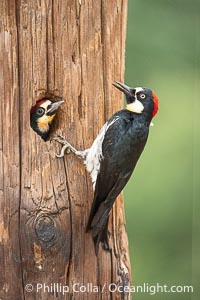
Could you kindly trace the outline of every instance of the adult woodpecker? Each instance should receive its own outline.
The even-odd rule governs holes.
[[[91,231],[94,242],[96,254],[98,253],[99,243],[102,242],[105,249],[109,249],[108,236],[108,222],[111,209],[117,197],[125,186],[129,179],[143,150],[147,140],[151,121],[158,111],[158,99],[156,95],[151,89],[139,87],[133,88],[127,86],[115,80],[114,86],[125,94],[127,104],[126,108],[115,113],[105,124],[90,148],[83,151],[78,151],[65,140],[59,136],[54,139],[63,145],[59,157],[64,156],[65,149],[72,152],[82,158],[87,169],[91,176],[94,190],[94,198],[87,226],[87,231]]]
[[[43,140],[46,141],[48,140],[51,132],[51,125],[54,118],[60,106],[60,105],[65,102],[62,100],[58,100],[60,101],[53,102],[49,99],[45,98],[42,99],[37,101],[35,105],[31,107],[30,114],[30,124],[33,130],[39,135],[40,135]]]

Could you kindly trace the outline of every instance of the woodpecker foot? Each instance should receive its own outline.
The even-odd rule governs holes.
[[[106,251],[110,251],[111,249],[109,245],[109,241],[110,233],[108,230],[104,235],[102,242],[101,240],[102,246],[102,248]]]
[[[56,154],[56,158],[57,157],[59,158],[64,157],[65,152],[65,150],[67,154],[72,153],[76,154],[78,151],[69,143],[65,140],[66,139],[59,135],[55,137],[54,136],[53,140],[56,141],[62,145],[63,145],[61,149],[60,154]]]
[[[104,241],[103,243],[102,241],[102,247],[104,250],[105,251],[110,251],[111,249],[109,245],[108,241]]]

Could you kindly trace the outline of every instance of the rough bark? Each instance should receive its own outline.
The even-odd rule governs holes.
[[[111,86],[114,79],[123,81],[126,16],[127,2],[123,0],[96,1],[92,0],[85,1],[43,0],[3,0],[0,4],[0,87],[1,92],[0,107],[0,195],[1,199],[0,220],[0,299],[129,299],[128,293],[111,293],[108,288],[109,284],[129,285],[131,276],[122,197],[118,198],[110,218],[110,253],[100,249],[98,257],[96,257],[91,236],[85,229],[93,196],[91,181],[81,161],[72,155],[67,156],[63,159],[55,159],[55,153],[60,147],[54,143],[44,142],[29,127],[29,110],[39,96],[51,94],[62,97],[65,101],[57,119],[58,133],[62,134],[78,149],[89,147],[104,123],[112,114],[123,107],[122,95]],[[74,283],[105,287],[101,293],[76,293],[71,288]],[[45,284],[53,289],[53,284],[69,286],[71,290],[63,295],[43,288],[37,291],[37,283]],[[33,291],[27,292],[27,284],[32,284]]]

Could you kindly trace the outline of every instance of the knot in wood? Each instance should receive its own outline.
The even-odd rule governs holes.
[[[35,229],[37,235],[39,240],[43,241],[44,242],[48,242],[55,238],[56,232],[55,224],[53,219],[51,217],[44,215],[46,216],[41,216],[36,220]]]

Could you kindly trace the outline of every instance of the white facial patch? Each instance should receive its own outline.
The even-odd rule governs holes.
[[[142,91],[145,90],[141,87],[137,87],[136,89],[135,87],[136,93],[137,96],[137,93]]]
[[[143,105],[137,98],[137,94],[138,92],[142,92],[143,90],[143,88],[142,87],[139,87],[135,88],[136,92],[135,91],[136,99],[133,103],[127,104],[126,109],[132,112],[140,114],[144,110],[144,106]]]
[[[49,100],[46,101],[39,106],[45,109],[45,111],[47,111],[47,107],[51,104],[53,103]]]
[[[128,104],[127,103],[126,109],[133,112],[141,114],[144,109],[144,106],[143,105],[140,101],[136,100],[132,103]]]

